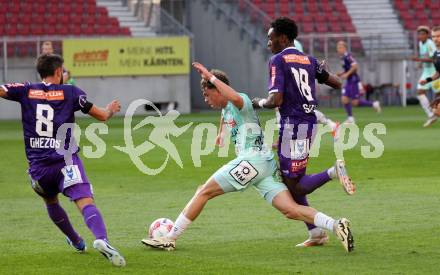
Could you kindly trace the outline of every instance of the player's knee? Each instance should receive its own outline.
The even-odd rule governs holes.
[[[216,196],[214,190],[207,185],[203,185],[198,191],[197,193],[197,197],[203,198],[205,200],[209,200]]]
[[[296,184],[293,188],[293,194],[297,195],[298,196],[303,196],[308,194],[308,190],[307,190],[300,185],[298,184]]]
[[[346,97],[342,97],[341,100],[342,104],[348,104],[349,103],[349,99]]]
[[[284,214],[286,218],[291,219],[298,220],[300,217],[300,215],[298,211],[295,207],[290,207]]]
[[[75,203],[80,211],[81,211],[88,205],[94,204],[94,202],[93,198],[89,197],[85,197],[87,198],[81,198],[77,200],[75,200]]]
[[[352,103],[352,105],[356,107],[357,106],[359,105],[359,101],[357,100],[353,100]]]
[[[44,200],[46,205],[55,204],[57,204],[59,202],[57,197],[53,197],[49,198],[45,197],[43,198]]]

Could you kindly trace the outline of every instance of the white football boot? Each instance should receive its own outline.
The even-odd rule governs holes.
[[[345,162],[342,160],[336,160],[335,166],[336,170],[336,173],[343,188],[347,194],[352,195],[355,193],[355,186],[351,179],[348,175],[347,171],[345,167]]]
[[[304,247],[321,246],[328,242],[329,241],[329,237],[325,230],[320,230],[319,234],[314,234],[316,235],[309,236],[309,238],[302,243],[297,244],[296,247]]]
[[[155,238],[157,239],[152,238],[142,239],[141,242],[147,246],[164,250],[168,251],[172,251],[175,250],[176,245],[176,241],[166,237],[161,237],[163,238]]]
[[[123,267],[127,264],[124,258],[114,247],[110,246],[108,242],[104,240],[100,239],[94,240],[93,247],[96,249],[105,257],[115,266],[119,267]]]
[[[430,126],[437,121],[438,117],[436,115],[432,115],[434,116],[429,117],[427,121],[423,124],[423,127],[428,127]]]
[[[354,249],[354,240],[351,231],[350,226],[350,222],[349,220],[345,218],[341,218],[341,219],[336,221],[334,225],[334,232],[341,242],[343,246],[347,252],[352,252]]]
[[[374,101],[373,104],[373,108],[377,113],[381,113],[382,111],[382,109],[379,101]]]

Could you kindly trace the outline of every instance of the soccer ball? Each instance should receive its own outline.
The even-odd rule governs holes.
[[[150,238],[158,238],[165,237],[172,229],[174,225],[173,221],[167,218],[160,218],[158,219],[157,219],[150,225],[148,234]]]

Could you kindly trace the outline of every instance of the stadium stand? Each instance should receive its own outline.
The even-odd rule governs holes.
[[[273,19],[279,16],[286,16],[294,19],[298,23],[301,35],[308,34],[323,34],[356,33],[356,29],[348,12],[342,0],[312,0],[308,1],[296,0],[252,0],[251,3],[268,15],[269,18]],[[362,51],[362,44],[360,38],[352,38],[351,45],[353,51]],[[323,51],[324,39],[315,39],[314,44],[314,48],[319,51]],[[239,0],[240,11],[244,12],[246,8],[246,0]],[[256,12],[252,12],[251,17],[253,21],[261,20]],[[306,49],[309,47],[309,40],[301,41]],[[266,30],[270,22],[262,22]],[[337,38],[331,41],[332,47]]]
[[[32,1],[8,0],[0,0],[0,10],[5,11],[0,14],[0,37],[4,36],[13,37],[38,36],[50,35],[71,36],[131,36],[130,28],[125,27],[121,27],[117,18],[110,17],[106,8],[98,6],[95,0],[38,0]],[[35,43],[23,42],[8,43],[7,53],[9,57],[15,56],[19,57],[30,56],[35,56],[37,47],[36,49]],[[3,55],[3,44],[0,50],[0,55]],[[28,16],[21,16],[24,14]]]
[[[440,14],[438,11],[440,8],[440,1],[436,0],[427,0],[423,1],[415,0],[394,0],[393,3],[394,7],[400,18],[405,29],[411,31],[416,30],[418,25],[425,25],[429,26],[440,25]]]

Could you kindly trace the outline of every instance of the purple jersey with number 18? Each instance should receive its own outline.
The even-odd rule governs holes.
[[[70,134],[66,135],[66,140],[57,140],[57,130],[65,123],[75,123],[74,113],[82,108],[87,99],[84,91],[72,85],[59,85],[41,82],[43,83],[23,83],[6,84],[1,87],[8,93],[6,99],[19,102],[21,106],[22,120],[26,155],[30,166],[30,172],[38,170],[39,167],[49,165],[65,158],[56,151],[63,144],[68,145],[70,140]]]
[[[327,79],[328,73],[322,67],[314,57],[305,55],[294,47],[289,47],[271,57],[269,64],[269,93],[283,92],[283,102],[280,108],[281,117],[293,116],[313,122],[316,118],[314,112],[317,105],[315,82],[316,79],[321,83]]]

